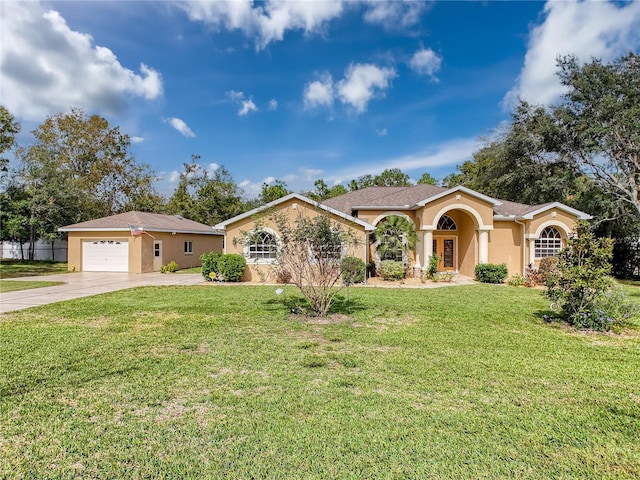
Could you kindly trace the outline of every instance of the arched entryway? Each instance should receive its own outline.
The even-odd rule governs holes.
[[[443,208],[434,215],[432,224],[423,226],[423,243],[422,241],[424,263],[423,268],[428,268],[430,256],[439,256],[438,271],[450,271],[473,277],[476,264],[488,262],[488,232],[491,228],[484,225],[482,218],[476,210],[466,205],[451,205]]]

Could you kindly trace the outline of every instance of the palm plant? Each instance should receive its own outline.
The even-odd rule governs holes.
[[[377,243],[376,251],[381,259],[385,259],[388,254],[392,254],[395,260],[395,253],[400,251],[404,253],[408,250],[415,250],[417,241],[417,236],[413,223],[403,217],[395,215],[390,215],[383,221],[379,223],[373,234],[373,237]]]

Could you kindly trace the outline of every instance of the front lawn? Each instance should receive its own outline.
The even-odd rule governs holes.
[[[2,259],[0,262],[0,279],[8,279],[29,276],[44,275],[62,273],[68,273],[66,262],[32,261],[25,261],[6,259]]]
[[[60,285],[65,282],[36,281],[19,281],[5,280],[3,279],[0,283],[0,293],[5,293],[22,290],[40,288],[44,287]]]
[[[190,287],[146,287],[61,303],[0,316],[0,478],[531,478],[639,478],[640,472],[640,332],[638,323],[618,334],[584,333],[540,320],[549,305],[539,290],[483,285],[430,289],[351,288],[351,316],[341,313],[328,320],[290,317],[286,306],[296,290],[290,287],[278,298],[273,287],[207,285]]]

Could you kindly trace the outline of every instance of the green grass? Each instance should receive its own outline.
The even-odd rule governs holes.
[[[0,478],[522,478],[638,478],[640,474],[640,332],[637,322],[616,335],[580,332],[540,320],[549,305],[538,290],[483,285],[434,289],[351,289],[351,315],[339,314],[329,321],[290,317],[285,304],[295,291],[287,286],[284,300],[269,286],[152,287],[122,291],[0,316]]]
[[[22,290],[32,289],[45,287],[59,285],[63,284],[64,282],[36,281],[19,281],[5,280],[3,279],[0,283],[0,293],[5,293]]]
[[[62,273],[67,273],[67,262],[31,261],[23,261],[3,259],[0,262],[0,279],[7,279],[28,276],[44,275]]]
[[[196,274],[194,273],[201,274],[202,272],[202,267],[198,266],[199,267],[192,267],[178,270],[178,271],[174,273],[182,274]]]

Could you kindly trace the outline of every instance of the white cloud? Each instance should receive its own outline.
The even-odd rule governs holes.
[[[409,62],[410,68],[418,74],[428,76],[437,81],[435,75],[440,69],[442,61],[442,58],[435,53],[432,49],[426,48],[427,49],[422,48],[414,53]]]
[[[238,112],[239,117],[240,116],[245,116],[249,113],[258,111],[258,109],[254,102],[250,99],[241,102],[241,107]]]
[[[388,30],[404,30],[409,26],[419,25],[421,14],[431,7],[427,2],[412,0],[367,0],[363,1],[347,0],[296,1],[274,0],[266,0],[262,2],[255,2],[251,0],[217,0],[208,2],[200,1],[176,2],[187,14],[190,20],[202,22],[217,30],[241,31],[248,37],[254,38],[256,49],[263,49],[272,42],[282,40],[288,31],[301,30],[306,34],[323,34],[332,20],[339,18],[347,8],[352,9],[364,5],[363,19],[368,23],[377,24]]]
[[[240,91],[231,90],[224,93],[232,102],[239,102],[243,100],[244,98],[244,92]]]
[[[144,137],[134,136],[130,138],[132,144],[136,144],[144,142]]]
[[[275,181],[276,179],[276,178],[272,176],[268,176],[262,180],[262,183],[269,185]]]
[[[333,105],[334,99],[334,90],[333,81],[331,75],[325,74],[318,80],[308,83],[305,87],[303,96],[305,108],[310,109],[323,106],[329,107]]]
[[[376,130],[376,135],[379,137],[384,137],[388,135],[388,132],[386,128],[382,128],[384,129],[380,129]]]
[[[188,126],[184,121],[179,118],[173,117],[164,120],[171,125],[175,129],[185,137],[193,138],[196,136],[192,130]]]
[[[94,45],[91,35],[69,29],[65,20],[58,12],[51,10],[47,11],[38,2],[0,2],[0,15],[2,19],[0,59],[3,104],[17,117],[37,121],[48,115],[66,111],[72,106],[112,113],[122,113],[132,96],[152,100],[162,96],[162,81],[159,72],[141,63],[139,74],[122,66],[113,52],[106,47]]]
[[[255,39],[257,49],[265,48],[270,42],[282,40],[287,30],[302,30],[308,34],[322,31],[328,21],[340,16],[343,10],[343,1],[332,0],[326,1],[302,1],[288,2],[280,0],[268,0],[263,3],[255,3],[250,0],[220,0],[211,2],[195,1],[177,4],[185,10],[192,21],[200,21],[217,29],[238,30]]]
[[[180,179],[181,173],[176,170],[172,170],[168,175],[168,179],[170,183],[176,183]]]
[[[369,4],[364,15],[364,20],[369,23],[382,25],[386,30],[393,30],[404,29],[419,23],[421,15],[430,7],[428,3],[423,1],[409,0],[395,0],[391,1],[369,0],[365,3]]]
[[[565,92],[556,75],[557,69],[556,62],[557,56],[574,55],[584,62],[588,62],[594,57],[610,62],[630,51],[636,51],[640,45],[640,2],[616,3],[596,1],[562,2],[548,1],[544,8],[544,22],[531,29],[524,65],[520,73],[517,83],[506,96],[504,102],[508,108],[520,97],[534,103],[550,104],[556,101]]]
[[[239,105],[238,116],[245,116],[252,112],[256,112],[259,110],[258,108],[251,98],[245,100],[246,97],[243,91],[229,90],[225,94],[233,104]],[[277,101],[276,106],[277,108]]]
[[[220,168],[220,165],[212,162],[207,165],[205,169],[209,174],[212,174]]]
[[[278,101],[275,99],[271,99],[268,103],[267,109],[270,111],[276,111],[278,108]]]
[[[356,113],[360,114],[366,111],[369,101],[376,96],[384,96],[384,92],[389,86],[391,81],[396,75],[395,70],[391,68],[379,67],[372,64],[353,64],[348,67],[344,78],[337,83],[337,90],[340,100],[345,104],[351,105],[355,109]]]
[[[325,180],[337,183],[346,182],[365,174],[380,174],[384,169],[398,168],[404,171],[409,171],[417,169],[435,168],[458,165],[472,158],[472,154],[482,146],[482,142],[476,138],[470,139],[461,138],[448,141],[433,147],[423,152],[392,158],[377,160],[350,167],[327,176]]]
[[[344,104],[352,107],[358,115],[365,112],[371,99],[384,96],[384,91],[389,88],[391,80],[397,75],[393,68],[380,67],[372,64],[352,64],[345,70],[345,77],[335,83],[330,74],[323,74],[320,78],[305,85],[303,96],[305,109],[310,109],[321,107],[331,107],[336,97]]]

